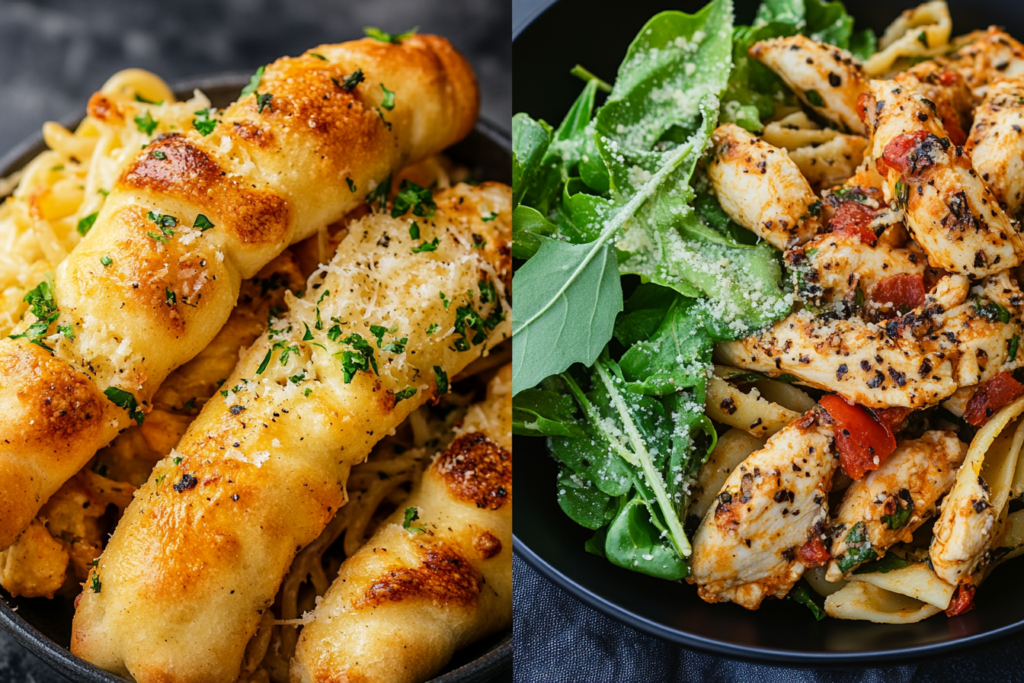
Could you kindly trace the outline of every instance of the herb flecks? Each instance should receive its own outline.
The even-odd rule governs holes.
[[[426,531],[424,527],[413,527],[411,524],[419,519],[418,510],[414,507],[410,507],[405,509],[404,515],[403,528],[412,533],[418,533]]]
[[[133,394],[115,387],[110,387],[104,391],[104,395],[113,403],[127,412],[130,418],[136,421],[137,424],[141,426],[144,422],[145,416]]]
[[[137,115],[134,117],[134,121],[138,130],[148,136],[152,135],[159,124],[158,120],[153,119],[149,111],[147,109],[143,115]]]
[[[381,42],[396,44],[411,37],[417,33],[419,27],[418,26],[406,32],[398,34],[390,34],[376,27],[364,27],[364,31],[365,35]]]

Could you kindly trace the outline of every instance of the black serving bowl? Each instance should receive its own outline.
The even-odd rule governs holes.
[[[30,651],[65,676],[77,682],[88,683],[125,683],[125,679],[102,670],[72,655],[69,648],[74,610],[70,600],[58,598],[54,600],[14,598],[0,588],[0,626]],[[511,183],[511,140],[506,130],[481,119],[467,138],[445,152],[451,159],[468,167],[475,178]],[[509,628],[457,653],[447,669],[431,683],[488,683],[512,668],[512,632]],[[202,90],[216,107],[224,107],[234,101],[250,77],[246,74],[230,74],[180,84],[174,89],[182,99],[190,97],[194,87]],[[12,150],[0,160],[0,178],[15,172],[46,148],[42,135],[38,134]],[[72,128],[83,118],[81,114],[62,122]]]
[[[832,619],[816,622],[806,608],[791,601],[768,601],[753,613],[733,604],[706,604],[691,585],[656,579],[620,568],[584,551],[584,542],[594,533],[573,523],[556,503],[556,463],[547,455],[542,439],[516,436],[514,442],[520,473],[530,471],[516,482],[515,550],[526,562],[550,580],[595,609],[647,633],[682,645],[745,659],[807,665],[836,666],[921,658],[988,641],[1024,629],[1024,592],[1016,579],[1024,564],[1019,558],[997,569],[978,592],[975,610],[953,619],[940,615],[912,625],[887,625]],[[698,11],[703,0],[631,0],[625,3],[596,0],[559,0],[550,2],[515,33],[513,45],[513,108],[557,126],[583,86],[569,71],[578,63],[607,81],[612,81],[631,41],[649,17],[662,10]],[[1001,0],[949,0],[955,35],[997,24],[1024,38],[1024,3]],[[859,27],[870,26],[878,35],[901,10],[917,5],[917,1],[845,0]],[[751,23],[758,0],[735,0],[737,23]]]

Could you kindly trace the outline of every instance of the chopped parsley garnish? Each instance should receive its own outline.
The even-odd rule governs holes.
[[[391,215],[394,219],[399,217],[411,210],[415,216],[430,218],[434,216],[437,208],[430,190],[403,179],[398,194],[395,199]]]
[[[110,255],[105,255],[100,258],[100,260],[101,264],[105,267],[109,267],[112,263],[112,259],[108,256]]]
[[[154,101],[156,100],[150,100],[136,93],[134,97],[135,101],[146,104],[155,105],[159,106],[163,104],[165,100]]]
[[[998,321],[1005,324],[1009,322],[1010,318],[1010,313],[1006,308],[996,302],[989,301],[988,303],[983,303],[981,297],[976,295],[974,309],[979,315],[992,322]]]
[[[419,519],[418,510],[414,507],[405,508],[405,515],[403,523],[403,528],[408,531],[415,533],[423,532],[426,529],[422,527],[411,527],[412,523]]]
[[[128,412],[130,418],[135,420],[138,425],[143,424],[145,417],[136,400],[135,396],[131,393],[115,387],[110,387],[104,391],[105,396],[113,403]]]
[[[183,458],[179,456],[180,457],[175,457],[172,462],[176,465],[178,465],[182,462]]]
[[[304,395],[305,397],[309,397],[313,390],[312,389],[312,388],[307,387],[304,391]]]
[[[255,93],[260,84],[263,75],[265,71],[265,66],[260,66],[250,80],[247,86],[245,86],[241,92],[240,97],[245,97],[251,94]]]
[[[306,375],[305,371],[301,371],[300,373],[289,377],[289,381],[296,385],[300,383],[305,380]]]
[[[917,41],[921,43],[925,48],[929,48],[928,38],[926,31],[921,31],[917,37]]]
[[[150,153],[150,157],[162,160],[166,160],[166,155],[163,151],[157,150]]]
[[[902,528],[908,524],[912,515],[914,509],[914,505],[912,497],[907,489],[901,489],[897,498],[895,511],[891,514],[881,516],[881,521],[891,530],[896,530]]]
[[[823,607],[817,604],[811,592],[805,584],[801,583],[794,588],[789,596],[793,601],[806,606],[818,621],[824,619],[827,615]]]
[[[194,112],[195,116],[192,122],[193,127],[204,137],[213,132],[218,122],[213,116],[215,111],[214,107],[209,107]]]
[[[473,243],[472,247],[475,249],[482,249],[486,246],[487,242],[479,234],[473,233],[472,235]]]
[[[346,350],[335,353],[334,357],[340,359],[345,383],[350,383],[358,371],[368,371],[371,367],[375,374],[379,374],[374,351],[370,343],[357,333],[353,333],[339,343],[351,346],[353,351]],[[340,327],[334,326],[331,331],[338,329],[340,335]]]
[[[98,188],[97,193],[103,195],[101,196],[106,197],[108,196],[110,191],[108,190],[103,189],[99,189]]]
[[[47,275],[46,279],[24,296],[23,301],[30,304],[30,311],[37,319],[23,333],[9,336],[13,339],[24,338],[30,342],[52,352],[51,348],[45,345],[42,340],[46,335],[50,325],[57,320],[60,314],[53,296],[53,285],[52,276]]]
[[[346,177],[346,181],[349,191],[353,193],[357,192],[357,187],[352,178]]]
[[[416,34],[419,27],[415,27],[407,32],[399,34],[391,34],[375,27],[364,27],[364,32],[367,36],[382,42],[396,44]]]
[[[417,393],[417,388],[409,386],[395,394],[395,400],[396,404],[413,396]]]
[[[1009,343],[1008,356],[1008,361],[1014,361],[1016,358],[1019,345],[1020,339],[1019,335],[1014,335]]]
[[[412,253],[416,253],[429,252],[436,251],[439,244],[439,238],[435,237],[432,241],[428,242],[424,242],[417,246],[412,248]]]
[[[449,383],[447,375],[443,368],[439,366],[433,366],[433,368],[435,375],[437,390],[437,396],[438,396],[448,393],[449,389]]]
[[[857,565],[877,558],[877,554],[872,547],[863,522],[857,522],[850,530],[844,540],[847,546],[846,553],[835,558],[840,571],[845,574]]]
[[[146,235],[151,238],[158,242],[163,243],[167,243],[169,239],[165,236],[151,231],[147,231]]]
[[[477,312],[468,306],[461,306],[457,309],[455,325],[455,330],[464,337],[468,339],[470,336],[470,331],[474,331],[478,334],[473,338],[472,342],[475,346],[486,340],[487,330],[487,326],[485,322]]]
[[[819,107],[824,107],[825,105],[824,101],[820,94],[816,90],[808,90],[804,93],[807,100],[812,106]]]
[[[57,165],[52,167],[50,170],[55,172],[59,171],[63,171],[65,167],[62,163],[61,165]]]
[[[408,342],[408,338],[402,338],[398,340],[390,342],[383,347],[382,351],[394,354],[400,354],[405,352],[405,347]]]
[[[91,590],[95,593],[100,593],[102,588],[102,584],[98,573],[94,572],[92,577],[91,586]]]
[[[909,186],[900,179],[895,183],[895,195],[894,199],[897,208],[906,210],[908,206],[910,191]]]
[[[420,232],[418,224],[416,221],[413,221],[409,228],[409,234],[410,238],[418,240],[420,237]]]
[[[168,306],[176,306],[176,294],[171,289],[165,287],[166,302]]]
[[[265,107],[269,106],[273,96],[271,93],[263,93],[265,94],[256,93],[256,97],[258,109],[258,113],[262,114]],[[273,107],[271,105],[271,111],[273,111]]]
[[[489,222],[495,220],[499,216],[499,212],[492,212],[486,216],[482,216],[481,218],[483,222]]]
[[[482,303],[489,303],[497,301],[497,293],[494,284],[489,280],[482,280],[478,282],[480,290],[480,299]]]
[[[177,218],[171,215],[159,214],[152,211],[147,212],[147,218],[155,223],[166,233],[165,228],[172,228],[177,226],[178,222]],[[173,232],[170,232],[170,236],[173,236]]]
[[[92,228],[98,215],[98,212],[94,212],[82,218],[77,222],[76,231],[84,237]]]
[[[75,337],[74,332],[73,326],[69,324],[64,325],[58,325],[57,329],[62,335],[68,339],[73,341]]]
[[[193,227],[200,230],[202,232],[214,228],[215,226],[206,216],[202,214],[198,214],[194,223]]]
[[[383,97],[381,105],[384,109],[390,111],[394,109],[395,103],[395,92],[388,90],[382,82],[380,85],[383,91]]]
[[[302,338],[302,341],[313,341],[314,339],[313,335],[308,325],[309,324],[305,324],[305,332]]]
[[[351,74],[343,78],[341,83],[339,85],[337,80],[332,78],[337,86],[338,85],[346,92],[351,92],[354,88],[365,80],[364,74],[361,69],[358,69]]]
[[[442,302],[446,311],[449,307],[451,302],[446,298],[446,294],[444,292],[440,292],[439,295]]]
[[[315,52],[309,52],[308,54],[311,56],[324,61],[328,61],[327,58],[320,54]]]
[[[143,115],[137,115],[133,118],[138,130],[148,136],[152,134],[160,122],[153,119],[148,109]]]
[[[182,411],[195,409],[196,405],[197,397],[191,397],[188,401],[184,402],[181,408]],[[181,458],[175,458],[175,464],[179,463]]]
[[[378,202],[378,209],[383,210],[386,205],[388,196],[390,193],[392,179],[390,175],[366,195],[366,203],[372,207],[374,202]]]
[[[428,328],[426,332],[427,335],[432,335],[432,334],[440,329],[439,325],[435,323],[436,324],[431,324]]]
[[[377,325],[370,325],[370,331],[376,340],[378,348],[380,348],[382,343],[383,337],[388,331],[385,327]]]

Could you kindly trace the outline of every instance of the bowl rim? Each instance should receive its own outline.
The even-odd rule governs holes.
[[[1016,622],[1000,628],[941,642],[889,650],[873,650],[850,652],[809,652],[735,644],[727,641],[693,634],[680,629],[667,626],[623,607],[615,602],[584,587],[548,562],[514,534],[514,552],[532,568],[552,583],[595,610],[639,631],[669,642],[710,653],[753,662],[778,664],[792,666],[863,666],[872,662],[909,663],[962,649],[972,645],[988,644],[1024,630],[1024,615]],[[561,0],[546,0],[536,10],[513,29],[513,55],[516,42],[528,28]],[[515,95],[513,91],[513,111],[515,114]]]
[[[86,683],[129,683],[127,679],[99,668],[87,661],[75,656],[22,617],[0,598],[0,628],[9,634],[13,639],[56,671],[69,679]],[[431,679],[428,683],[458,683],[488,680],[511,668],[513,659],[513,636],[511,627],[490,637],[500,637],[491,649],[470,662]],[[204,91],[231,87],[242,88],[248,81],[251,74],[234,71],[215,75],[184,79],[170,85],[176,96],[189,95],[195,88]],[[45,144],[40,129],[0,157],[0,177],[4,177],[19,170],[38,154],[39,146]],[[474,125],[473,131],[481,135],[507,152],[511,162],[512,138],[508,130],[481,116]],[[85,110],[80,110],[59,119],[60,124],[73,129],[85,116]]]

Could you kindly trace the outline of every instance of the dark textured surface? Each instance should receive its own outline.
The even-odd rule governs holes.
[[[83,111],[87,100],[111,74],[125,67],[150,69],[169,82],[230,71],[247,72],[282,55],[297,54],[317,44],[361,38],[363,26],[374,25],[395,33],[418,25],[421,31],[445,35],[470,60],[477,72],[482,92],[484,116],[507,127],[511,114],[511,50],[509,40],[511,7],[507,0],[178,0],[172,3],[149,0],[65,0],[33,3],[0,1],[0,146],[0,155],[41,128],[42,123]],[[56,683],[66,680],[0,630],[0,683]]]
[[[1024,681],[1024,639],[1016,638],[968,650],[960,654],[899,666],[835,669],[790,668],[745,662],[716,656],[677,646],[639,632],[591,609],[550,583],[517,556],[514,561],[514,638],[515,660],[513,680],[517,683],[916,683],[934,683],[988,681]]]

